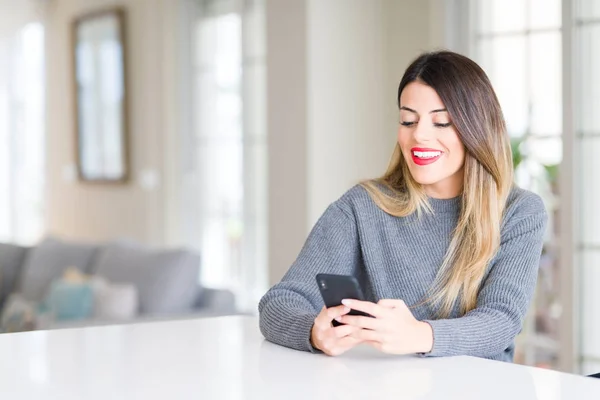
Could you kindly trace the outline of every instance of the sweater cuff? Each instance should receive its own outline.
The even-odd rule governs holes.
[[[432,350],[427,353],[421,353],[421,355],[426,356],[433,357],[446,356],[452,354],[453,344],[456,343],[453,333],[452,322],[453,321],[445,319],[439,320],[423,320],[431,326],[433,333],[433,343]]]
[[[298,316],[299,327],[299,331],[297,333],[301,335],[301,339],[299,336],[297,339],[303,341],[303,347],[306,351],[310,351],[312,353],[323,353],[314,347],[311,342],[311,335],[312,329],[316,315],[308,314],[303,314]]]

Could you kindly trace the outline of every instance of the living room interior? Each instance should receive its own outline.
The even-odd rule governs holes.
[[[517,342],[516,363],[582,374],[600,372],[600,299],[594,283],[600,281],[600,178],[600,164],[594,151],[600,147],[600,78],[600,2],[589,0],[0,0],[0,194],[0,333],[242,314],[257,315],[257,303],[269,287],[280,280],[296,257],[313,225],[329,204],[360,181],[384,174],[395,142],[398,117],[396,90],[405,67],[422,52],[446,47],[477,60],[489,76],[501,102],[512,143],[517,184],[542,196],[550,217],[540,266],[536,296]]]

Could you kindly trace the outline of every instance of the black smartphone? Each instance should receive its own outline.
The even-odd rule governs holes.
[[[326,307],[327,308],[338,306],[342,304],[341,301],[344,299],[350,299],[365,300],[363,293],[357,280],[352,276],[344,275],[322,274],[317,274],[316,279],[322,297]],[[349,315],[372,316],[360,311],[352,310],[347,314]],[[332,321],[333,326],[343,325],[335,320]]]

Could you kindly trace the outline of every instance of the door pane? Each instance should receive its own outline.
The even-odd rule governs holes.
[[[575,14],[576,18],[584,20],[591,20],[600,18],[600,3],[596,0],[574,0],[575,4]]]
[[[579,132],[593,132],[600,133],[600,112],[598,112],[600,105],[600,76],[597,71],[600,71],[600,24],[581,26],[576,33],[578,60],[577,66],[579,70],[575,77],[577,83],[576,92],[578,95],[578,107],[575,108],[576,116],[575,120],[576,128]]]
[[[525,29],[527,24],[526,13],[527,2],[522,0],[486,0],[475,3],[479,10],[479,28],[481,33],[496,33],[517,31],[521,31]]]
[[[583,250],[580,257],[581,263],[581,279],[580,283],[581,291],[581,321],[583,321],[580,326],[581,332],[581,350],[583,358],[587,357],[600,358],[600,314],[599,310],[600,300],[600,290],[598,290],[598,285],[600,281],[600,249],[596,250]]]
[[[529,99],[528,95],[527,58],[526,48],[527,40],[526,36],[511,36],[509,37],[500,37],[486,38],[479,41],[478,48],[480,57],[478,61],[489,77],[493,85],[502,107],[506,121],[510,136],[522,136],[527,131],[528,121],[528,105]]]
[[[587,245],[593,245],[600,246],[600,158],[598,155],[600,151],[600,136],[598,137],[586,137],[579,139],[578,143],[579,151],[579,167],[580,173],[577,177],[578,185],[578,196],[581,207],[579,215],[579,225],[581,229],[581,242]],[[600,284],[599,280],[596,284]]]
[[[530,117],[530,130],[532,135],[553,135],[560,136],[562,131],[562,64],[561,59],[562,55],[561,36],[560,31],[552,32],[531,34],[529,41],[529,70],[531,94]]]
[[[528,0],[529,6],[529,27],[533,29],[537,29],[560,28],[562,15],[561,10],[561,0]]]

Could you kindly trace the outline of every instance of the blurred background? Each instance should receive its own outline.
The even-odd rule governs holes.
[[[328,205],[359,180],[380,176],[385,170],[395,141],[397,124],[396,89],[406,66],[422,51],[447,48],[467,55],[481,64],[490,77],[500,99],[512,140],[518,184],[541,195],[550,214],[535,300],[518,341],[516,362],[577,373],[600,372],[600,308],[600,291],[600,210],[600,107],[600,51],[600,0],[0,0],[0,331],[8,332],[179,317],[256,313],[257,302],[268,287],[279,280],[296,257],[312,225]]]

